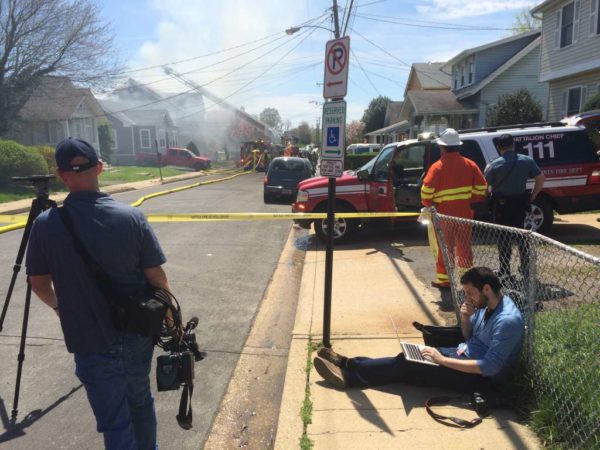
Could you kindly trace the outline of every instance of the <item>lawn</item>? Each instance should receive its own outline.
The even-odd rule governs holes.
[[[99,178],[100,186],[105,186],[152,179],[159,178],[159,169],[154,167],[120,166],[121,167],[114,167],[110,170],[102,173]],[[34,188],[24,185],[13,184],[0,189],[0,203],[33,198],[35,195]],[[181,174],[187,172],[171,167],[163,167],[162,172],[163,178]],[[50,188],[50,192],[58,192],[67,191],[61,181],[52,181]]]

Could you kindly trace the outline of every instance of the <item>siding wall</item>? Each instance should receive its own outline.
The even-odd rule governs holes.
[[[593,72],[588,72],[582,75],[565,78],[555,81],[549,83],[548,112],[548,120],[554,121],[563,118],[563,92],[572,87],[583,86],[587,87],[587,91],[586,98],[582,101],[582,105],[594,95],[600,92],[600,69]]]
[[[596,67],[600,69],[600,35],[590,35],[590,18],[592,1],[596,0],[580,0],[579,28],[576,38],[578,41],[564,48],[555,48],[555,41],[554,34],[557,24],[558,15],[557,12],[565,5],[569,3],[568,1],[561,2],[559,7],[555,7],[550,10],[544,11],[543,15],[542,30],[542,46],[540,76],[543,76],[549,72],[565,69],[584,63],[596,60],[598,63]]]
[[[122,125],[122,122],[108,115],[108,117],[116,134],[116,148],[114,152],[113,158],[116,159],[118,164],[123,165],[128,165],[133,164],[135,152],[132,133],[132,127],[126,127]]]
[[[486,86],[481,91],[480,112],[477,125],[479,127],[485,126],[485,122],[487,107],[496,103],[500,95],[512,93],[522,88],[527,88],[532,95],[542,104],[542,110],[545,117],[546,111],[546,105],[548,97],[548,83],[542,83],[538,81],[539,62],[540,54],[540,47],[538,46]]]
[[[481,51],[462,60],[455,64],[457,70],[464,61],[472,56],[474,57],[474,79],[472,84],[453,91],[459,94],[466,88],[481,81],[537,38],[537,34],[510,42]]]

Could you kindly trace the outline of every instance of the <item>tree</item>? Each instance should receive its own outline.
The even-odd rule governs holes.
[[[91,0],[0,0],[0,136],[15,128],[18,123],[18,113],[44,76],[53,75],[65,76],[77,83],[84,83],[98,86],[107,85],[112,82],[119,70],[113,47],[113,38],[108,24],[100,18],[98,6]]]
[[[311,128],[308,122],[302,121],[296,129],[296,133],[301,144],[307,145],[311,143],[311,139],[312,133]]]
[[[346,145],[357,143],[361,143],[365,127],[365,122],[355,120],[346,126]]]
[[[362,118],[362,122],[364,122],[365,126],[364,132],[367,133],[381,128],[384,126],[384,122],[387,105],[390,100],[387,96],[380,96],[371,100],[368,107],[365,111]]]
[[[113,129],[111,123],[104,123],[98,126],[98,135],[100,151],[103,159],[110,163],[113,152],[113,147],[115,143],[113,136]]]
[[[585,104],[582,111],[588,111],[598,109],[600,109],[600,93],[599,93],[589,99]]]
[[[283,122],[280,114],[277,109],[268,107],[261,112],[259,116],[259,120],[260,120],[269,126],[269,127],[278,132],[282,130]]]
[[[513,93],[499,96],[498,103],[488,108],[486,115],[486,124],[489,126],[496,126],[517,124],[538,122],[542,120],[542,106],[540,102],[533,97],[527,89],[521,89]]]
[[[541,28],[541,21],[538,19],[532,16],[527,8],[526,8],[517,13],[511,27],[513,35],[535,30]]]

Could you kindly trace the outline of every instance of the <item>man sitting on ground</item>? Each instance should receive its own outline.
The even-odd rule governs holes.
[[[492,391],[496,383],[504,378],[513,364],[518,360],[523,343],[524,325],[521,313],[510,297],[502,294],[500,281],[493,271],[485,267],[476,267],[467,271],[460,279],[465,295],[465,300],[460,309],[461,329],[465,342],[455,347],[425,347],[422,351],[423,356],[439,365],[423,364],[406,360],[402,352],[398,356],[372,359],[365,357],[346,358],[327,348],[321,348],[314,360],[315,370],[332,386],[342,389],[349,387],[372,387],[398,382],[444,387],[460,391]]]

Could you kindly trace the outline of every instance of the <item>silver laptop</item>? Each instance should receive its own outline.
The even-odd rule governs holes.
[[[419,363],[433,365],[438,367],[438,364],[423,356],[421,350],[425,348],[425,346],[404,342],[400,342],[404,355],[406,360]]]

